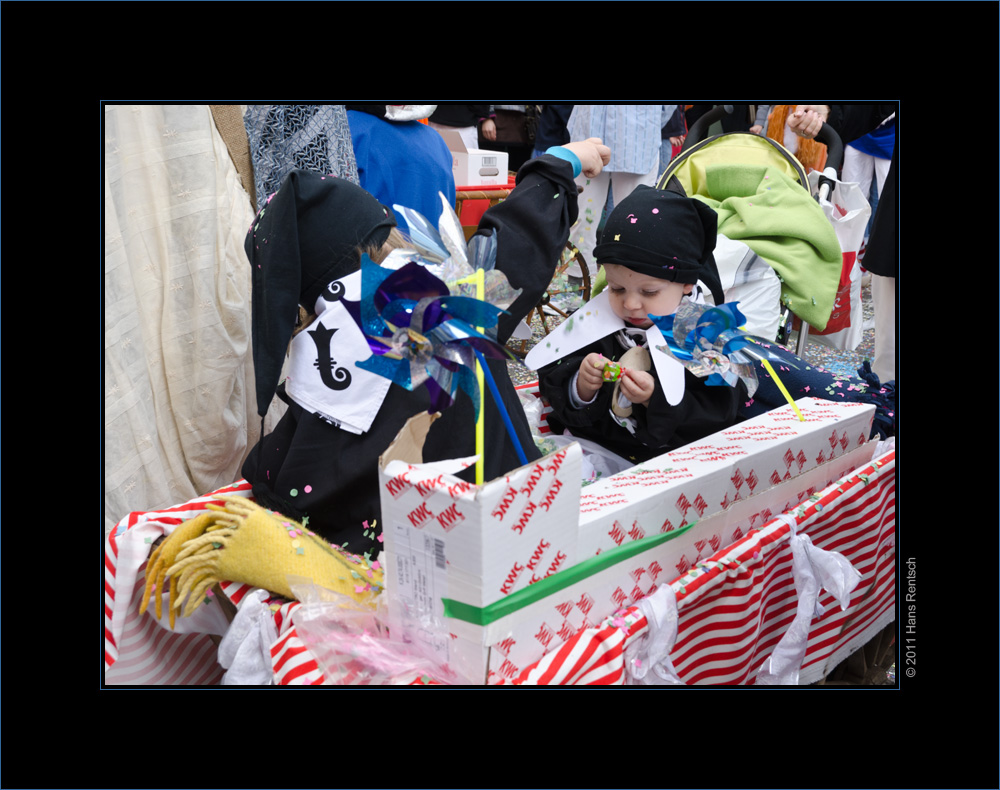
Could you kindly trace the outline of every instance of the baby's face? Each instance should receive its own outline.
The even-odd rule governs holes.
[[[661,316],[672,315],[676,310],[685,294],[690,294],[693,288],[691,284],[677,283],[641,274],[618,264],[606,264],[605,269],[611,305],[617,316],[634,326],[645,329],[652,325],[652,321],[648,318],[648,314]]]

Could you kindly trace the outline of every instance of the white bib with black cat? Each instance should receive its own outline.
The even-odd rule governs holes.
[[[392,383],[388,378],[360,369],[355,363],[369,358],[372,353],[367,341],[357,324],[342,302],[344,298],[357,302],[361,295],[361,275],[359,271],[331,283],[316,302],[316,319],[304,330],[298,333],[291,342],[286,391],[295,402],[325,420],[351,433],[360,434],[369,430]]]

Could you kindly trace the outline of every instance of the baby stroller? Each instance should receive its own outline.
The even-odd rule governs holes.
[[[831,399],[850,397],[877,405],[876,432],[884,438],[895,434],[895,389],[873,375],[867,362],[854,374],[836,374],[803,363],[811,326],[818,332],[828,332],[845,292],[845,277],[854,261],[850,238],[843,233],[845,220],[868,220],[869,206],[841,215],[840,203],[852,207],[858,186],[839,182],[836,177],[843,160],[843,144],[837,132],[825,123],[816,139],[828,147],[824,171],[808,173],[791,151],[775,140],[746,131],[707,136],[710,126],[732,110],[724,104],[703,115],[692,125],[683,147],[662,174],[655,186],[702,198],[718,211],[719,235],[714,253],[727,302],[736,302],[746,320],[745,331],[768,344],[772,354],[780,360],[781,382],[760,367],[757,371],[760,387],[740,412],[745,419],[782,404],[785,387],[795,398],[817,393]],[[794,351],[787,350],[794,323],[800,324]],[[853,307],[861,300],[852,293]]]
[[[829,317],[841,274],[842,258],[833,229],[810,193],[810,181],[804,168],[788,149],[774,140],[746,131],[707,136],[710,125],[732,111],[732,105],[720,105],[693,123],[682,149],[659,178],[656,187],[705,198],[720,211],[720,243],[715,252],[728,301],[740,301],[741,309],[753,323],[754,334],[787,343],[795,316],[802,320],[796,350],[801,357],[807,342],[810,323],[823,329]],[[827,167],[818,180],[818,191],[827,198],[835,187],[835,175],[843,160],[843,145],[835,129],[825,124],[816,139],[828,146]]]

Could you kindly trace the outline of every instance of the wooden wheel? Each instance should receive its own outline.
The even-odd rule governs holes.
[[[847,685],[855,686],[876,685],[888,685],[887,673],[896,660],[896,624],[892,623],[877,634],[867,643],[849,656],[832,670],[826,678],[815,685]]]

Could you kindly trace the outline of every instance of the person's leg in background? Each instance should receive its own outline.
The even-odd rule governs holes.
[[[853,182],[858,184],[861,191],[869,201],[872,209],[872,214],[866,234],[870,231],[878,199],[872,200],[872,196],[881,195],[890,166],[890,160],[876,157],[860,152],[850,146],[846,146],[844,152],[844,160],[841,175],[842,182]]]
[[[583,255],[593,274],[593,250],[597,243],[597,234],[613,179],[617,179],[621,174],[604,171],[594,178],[588,178],[582,175],[575,180],[582,189],[578,197],[579,213],[577,221],[571,229],[569,240]]]
[[[875,326],[875,345],[872,369],[883,383],[896,380],[896,337],[895,333],[896,311],[896,278],[871,274],[871,281]]]
[[[643,174],[625,173],[615,173],[611,187],[613,205],[617,205],[640,185],[654,186],[659,172],[659,161],[656,161],[649,172]]]
[[[641,184],[653,186],[658,173],[658,160],[648,173],[640,174],[617,172],[602,172],[595,178],[591,179],[581,176],[577,178],[577,184],[583,187],[578,199],[580,210],[579,217],[570,234],[570,240],[584,255],[589,267],[592,266],[594,248],[598,242],[598,231],[606,207],[616,205]]]
[[[844,182],[857,183],[862,194],[867,198],[870,194],[874,173],[874,157],[859,151],[849,145],[844,147],[844,158],[841,173],[841,180]]]
[[[673,157],[673,146],[669,138],[663,138],[661,141],[658,170],[657,179],[666,169]]]
[[[570,239],[583,253],[593,278],[598,273],[593,254],[593,249],[600,240],[600,231],[608,213],[637,187],[641,185],[655,186],[659,165],[658,159],[649,172],[642,174],[616,172],[609,174],[609,183],[602,192],[594,191],[592,201],[584,192],[579,196],[580,214],[581,219],[577,221],[581,232],[571,231]],[[599,276],[595,279],[599,287],[603,279]],[[582,177],[576,182],[588,181]],[[586,234],[582,233],[586,227]]]
[[[889,159],[873,158],[873,168],[875,184],[879,195],[882,193],[891,163]],[[875,205],[872,207],[874,212]]]

